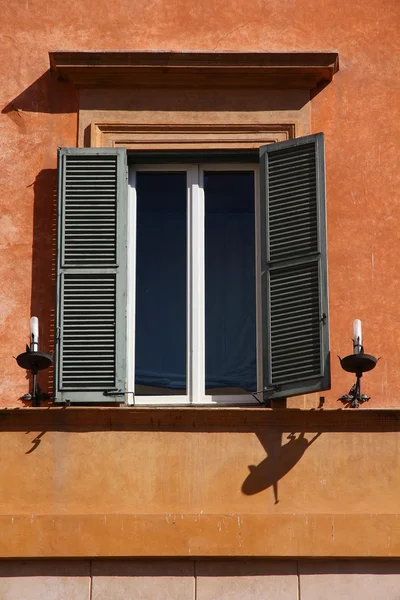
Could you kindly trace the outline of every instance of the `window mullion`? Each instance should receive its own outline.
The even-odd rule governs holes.
[[[136,173],[135,169],[132,165],[129,169],[128,184],[128,215],[127,219],[128,235],[128,246],[127,250],[128,254],[127,293],[127,359],[126,388],[128,391],[126,398],[126,403],[130,405],[134,404],[135,376],[135,318],[136,296],[136,237],[137,215]]]
[[[205,287],[204,262],[205,258],[204,245],[205,234],[204,229],[204,192],[200,177],[200,171],[198,167],[192,167],[188,172],[189,203],[188,210],[189,229],[188,242],[188,372],[188,390],[191,403],[200,403],[204,401],[205,385]]]

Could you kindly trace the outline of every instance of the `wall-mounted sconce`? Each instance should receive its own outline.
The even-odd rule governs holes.
[[[360,381],[363,373],[372,370],[376,365],[379,359],[371,355],[364,353],[364,349],[362,343],[362,327],[360,319],[356,319],[353,323],[353,354],[347,356],[342,359],[338,355],[342,369],[356,375],[356,382],[352,387],[348,393],[340,397],[339,400],[345,403],[349,403],[352,408],[358,408],[359,404],[369,400],[370,396],[361,393]]]
[[[32,406],[40,406],[40,401],[49,398],[48,394],[42,393],[37,383],[37,376],[38,372],[51,366],[53,362],[52,356],[48,354],[39,351],[39,324],[37,316],[30,319],[30,346],[26,345],[26,352],[19,354],[16,358],[17,364],[22,368],[32,372],[32,392],[23,396],[23,400],[32,400]]]

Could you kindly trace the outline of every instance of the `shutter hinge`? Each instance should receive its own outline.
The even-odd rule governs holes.
[[[321,319],[320,319],[323,324],[326,324],[327,318],[327,316],[324,312],[321,317]]]
[[[56,339],[57,343],[59,341],[61,336],[60,335],[61,330],[60,327],[57,327],[56,330]]]
[[[271,386],[266,386],[263,388],[263,392],[265,393],[268,392],[279,391],[282,387],[282,385],[280,384],[276,384]]]
[[[259,403],[265,405],[266,407],[268,400],[269,402],[269,397],[270,393],[278,391],[282,388],[282,385],[278,384],[276,384],[272,386],[264,386],[262,390],[255,392],[250,392],[250,393]],[[262,394],[263,396],[263,400],[258,399],[258,394]]]

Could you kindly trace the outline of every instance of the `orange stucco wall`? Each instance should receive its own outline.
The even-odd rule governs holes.
[[[48,52],[52,50],[124,49],[309,51],[334,50],[340,54],[340,73],[311,101],[311,129],[326,133],[332,369],[332,390],[325,394],[327,406],[336,407],[338,397],[347,391],[354,380],[341,372],[336,355],[344,355],[351,350],[351,322],[356,317],[363,319],[366,350],[382,358],[375,371],[365,377],[366,390],[373,397],[370,406],[397,406],[399,402],[400,380],[397,367],[400,359],[398,336],[400,313],[397,300],[400,290],[397,267],[399,208],[397,201],[399,182],[397,163],[399,131],[398,59],[398,38],[399,6],[397,1],[355,0],[348,2],[306,0],[302,2],[273,0],[249,2],[241,0],[229,3],[205,0],[195,4],[180,0],[151,3],[120,1],[111,5],[103,0],[94,2],[26,0],[15,4],[3,2],[1,7],[3,40],[0,50],[1,106],[0,124],[2,189],[0,202],[1,236],[0,256],[1,330],[0,362],[3,372],[0,388],[0,405],[19,405],[18,397],[27,391],[27,381],[12,357],[22,351],[27,340],[29,315],[37,313],[41,321],[43,343],[50,345],[53,302],[52,280],[53,204],[55,185],[56,147],[76,145],[78,132],[76,91],[68,84],[54,81],[49,74]]]
[[[201,0],[195,3],[184,0],[131,1],[23,0],[17,3],[1,2],[0,89],[0,232],[0,366],[0,451],[1,525],[0,556],[141,556],[145,537],[149,555],[370,556],[399,556],[398,517],[398,412],[376,414],[371,408],[400,406],[399,277],[400,222],[398,148],[400,133],[398,78],[398,30],[400,11],[398,0],[323,0],[254,0]],[[345,420],[358,411],[263,411],[245,411],[234,417],[218,409],[210,421],[206,411],[188,413],[180,409],[160,419],[155,410],[142,413],[129,409],[104,409],[100,418],[94,408],[80,416],[79,409],[21,409],[20,396],[28,391],[28,381],[12,357],[24,350],[31,314],[40,316],[43,351],[51,347],[53,333],[54,213],[57,147],[79,144],[78,93],[49,75],[49,50],[106,50],[110,49],[280,51],[338,51],[341,65],[332,82],[312,99],[307,108],[312,132],[326,132],[332,390],[325,393],[325,408],[338,408],[337,398],[348,391],[354,379],[342,372],[335,356],[350,353],[353,318],[363,319],[365,350],[382,358],[375,370],[365,376],[365,390],[373,397],[354,424]],[[317,398],[297,400],[299,407],[317,406]],[[280,449],[298,439],[296,449]],[[254,479],[249,479],[249,465],[255,465]],[[277,413],[292,415],[282,423]],[[44,387],[50,384],[47,374],[41,379]]]

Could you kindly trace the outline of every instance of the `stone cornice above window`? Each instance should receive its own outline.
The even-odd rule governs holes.
[[[339,58],[337,52],[171,52],[149,51],[56,51],[49,53],[51,69],[61,80],[66,80],[79,87],[99,87],[106,88],[118,86],[165,88],[246,88],[305,89],[313,90],[318,89],[329,83],[339,68]]]

